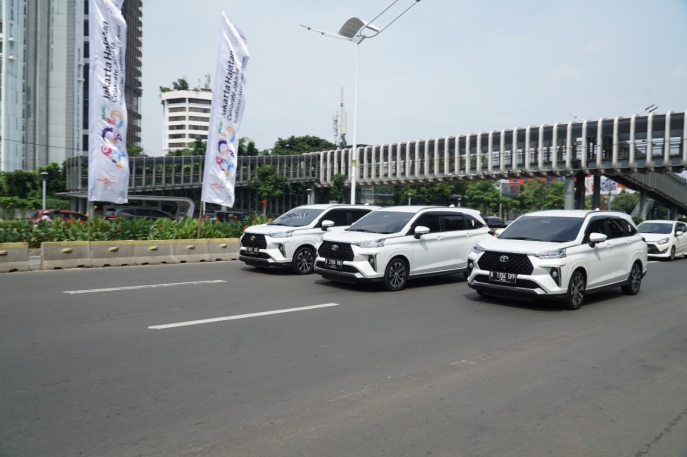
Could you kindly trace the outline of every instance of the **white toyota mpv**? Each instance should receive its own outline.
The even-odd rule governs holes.
[[[366,205],[320,204],[297,207],[285,213],[270,223],[248,227],[240,239],[239,259],[248,265],[258,267],[280,267],[291,268],[295,274],[308,274],[313,272],[316,245],[320,240],[321,235],[325,230],[337,231],[342,230],[378,207]],[[325,227],[322,223],[326,220],[330,222]]]
[[[467,272],[467,256],[474,244],[491,237],[489,229],[477,211],[461,208],[414,206],[398,206],[375,210],[344,231],[324,234],[318,247],[315,271],[326,279],[348,283],[363,282],[382,282],[386,290],[397,291],[405,287],[408,279],[444,274]]]
[[[574,310],[580,308],[586,294],[620,286],[625,294],[634,295],[639,292],[642,280],[647,270],[647,247],[629,215],[613,212],[575,210],[571,211],[555,210],[529,213],[517,219],[496,238],[485,240],[474,247],[469,257],[469,273],[468,285],[480,294],[509,298],[515,296],[530,298],[548,298],[561,299],[564,308]]]

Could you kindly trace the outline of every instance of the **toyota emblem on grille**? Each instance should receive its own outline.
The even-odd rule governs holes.
[[[255,241],[255,236],[251,236],[251,241]]]
[[[504,263],[508,262],[509,261],[509,257],[504,255],[500,256],[500,261]]]
[[[338,249],[338,245],[333,245],[332,248],[333,251],[337,251]]]

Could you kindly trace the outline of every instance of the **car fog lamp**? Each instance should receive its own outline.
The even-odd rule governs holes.
[[[285,253],[285,248],[283,244],[278,244],[278,249],[284,258],[285,256],[286,258]]]
[[[552,269],[551,267],[550,275],[556,284],[556,285],[560,287],[561,282],[560,277],[560,272],[559,268],[555,267],[553,267]]]
[[[368,257],[368,261],[372,268],[376,271],[376,260],[374,255],[369,255]]]

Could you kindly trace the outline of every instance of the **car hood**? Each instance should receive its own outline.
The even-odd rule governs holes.
[[[389,234],[382,234],[362,232],[357,232],[346,231],[342,232],[331,233],[325,232],[323,239],[325,241],[348,243],[355,243],[363,241],[371,240],[386,239],[399,236],[401,235],[399,233]]]
[[[269,235],[273,233],[277,233],[286,231],[297,230],[302,230],[311,228],[311,226],[297,227],[282,226],[276,225],[262,224],[251,226],[243,232],[245,233],[256,234]]]
[[[641,233],[641,236],[648,242],[656,242],[667,237],[671,237],[671,234],[646,233]]]
[[[502,252],[533,253],[538,252],[555,250],[570,247],[575,245],[575,242],[565,242],[561,243],[557,242],[539,241],[516,240],[492,238],[480,241],[479,244],[487,250]]]

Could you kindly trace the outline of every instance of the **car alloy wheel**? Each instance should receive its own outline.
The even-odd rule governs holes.
[[[391,261],[387,266],[384,278],[384,285],[387,291],[398,291],[404,288],[407,282],[407,276],[408,276],[406,263],[402,259],[396,258]]]
[[[642,271],[640,262],[635,262],[631,270],[628,280],[628,284],[621,288],[624,294],[629,295],[637,295],[640,291],[642,279]]]
[[[581,271],[577,270],[572,274],[569,284],[568,290],[564,304],[565,309],[576,310],[580,308],[584,299],[586,284],[585,278]]]
[[[312,273],[314,268],[314,255],[312,251],[308,248],[299,248],[294,257],[293,264],[293,269],[294,273],[302,275],[306,275]]]

